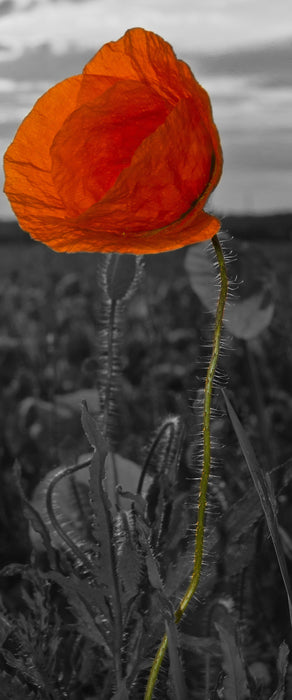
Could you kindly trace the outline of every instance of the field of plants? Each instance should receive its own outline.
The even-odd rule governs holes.
[[[103,299],[104,255],[58,254],[35,242],[6,241],[0,245],[0,409],[1,421],[0,466],[0,648],[0,700],[136,700],[143,699],[148,673],[163,632],[163,619],[176,607],[186,587],[191,568],[202,449],[202,396],[214,323],[216,272],[208,249],[199,246],[145,258],[143,272],[134,292],[120,304],[114,349],[113,377],[116,387],[111,386],[113,466],[114,484],[107,483],[115,525],[99,522],[100,492],[88,493],[88,455],[95,440],[91,420],[94,416],[98,424],[106,363],[106,306]],[[225,241],[227,267],[232,281],[214,394],[212,423],[213,463],[208,498],[207,531],[202,577],[196,594],[178,629],[178,658],[171,644],[155,689],[155,698],[207,700],[288,700],[292,697],[291,630],[291,599],[289,620],[289,580],[292,576],[292,352],[292,243],[288,235],[254,235],[250,220],[241,239],[236,235]],[[99,547],[99,566],[104,566],[113,540],[118,564],[102,585],[122,591],[119,610],[125,624],[117,628],[115,615],[106,623],[105,595],[95,616],[90,613],[102,591],[91,582],[93,541],[89,526],[94,508],[94,535],[98,540],[98,523],[103,533]],[[279,548],[278,552],[250,470],[227,413],[222,392],[224,388],[243,426],[244,439],[254,447],[258,467],[268,485]],[[113,664],[116,635],[120,634],[120,688],[113,681]],[[58,471],[77,464],[79,459],[85,468],[60,477]],[[279,550],[285,560],[288,590],[279,566]],[[124,492],[136,492],[136,500],[116,491],[115,483],[121,483]],[[147,519],[141,519],[142,495],[147,505]]]

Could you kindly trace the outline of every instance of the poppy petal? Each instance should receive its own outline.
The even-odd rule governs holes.
[[[86,66],[82,75],[69,78],[48,91],[36,104],[19,129],[5,156],[6,185],[5,189],[21,226],[37,239],[60,251],[108,251],[139,253],[170,250],[211,237],[220,229],[219,221],[201,210],[220,177],[222,169],[222,155],[219,137],[213,120],[210,99],[185,63],[177,59],[170,45],[157,35],[139,28],[130,30],[118,41],[105,45]]]
[[[179,97],[187,96],[187,92],[182,83],[180,75],[180,63],[177,59],[171,46],[159,36],[151,32],[147,32],[141,28],[129,29],[118,41],[106,43],[84,68],[83,73],[106,76],[114,76],[118,79],[130,79],[151,85],[158,92],[175,103]]]
[[[117,83],[94,101],[79,108],[68,117],[57,134],[51,147],[52,175],[56,188],[60,195],[69,216],[76,216],[85,211],[98,202],[111,189],[121,172],[130,165],[132,157],[142,141],[163,123],[172,107],[169,103],[148,86],[133,81],[125,80]]]
[[[177,58],[170,44],[154,33],[140,28],[131,28],[119,40],[105,44],[95,56],[86,65],[83,71],[84,75],[93,75],[110,77],[114,76],[118,79],[130,79],[137,80],[150,85],[158,92],[174,104],[181,98],[193,97],[205,123],[207,128],[211,130],[214,149],[218,149],[218,157],[222,160],[219,136],[213,121],[212,108],[208,94],[195,78],[190,68],[185,62]]]
[[[51,220],[47,226],[41,232],[41,240],[57,252],[101,252],[105,253],[112,252],[127,253],[139,255],[159,253],[178,249],[194,243],[210,239],[220,230],[221,223],[217,218],[203,211],[198,214],[196,207],[182,219],[162,229],[139,233],[122,234],[104,230],[100,232],[89,231],[78,227],[74,221]],[[40,241],[40,229],[35,233],[31,233],[33,238]]]
[[[51,175],[51,164],[50,147],[55,134],[61,127],[65,119],[75,108],[76,103],[82,80],[82,76],[75,76],[59,83],[48,91],[37,101],[32,110],[20,125],[12,143],[7,150],[4,159],[4,165],[6,173],[6,182],[4,190],[9,198],[21,225],[25,228],[28,222],[28,231],[31,218],[34,220],[39,213],[42,220],[49,216],[62,216],[63,204],[55,188]]]
[[[103,199],[78,218],[78,225],[93,230],[111,230],[115,232],[148,231],[166,226],[177,220],[197,203],[197,210],[202,209],[203,205],[216,183],[213,176],[214,158],[212,143],[192,100],[182,100],[170,113],[163,124],[138,147],[128,168],[124,169],[114,185],[106,194]]]

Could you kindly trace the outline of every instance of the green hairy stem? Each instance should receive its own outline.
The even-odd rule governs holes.
[[[218,237],[216,235],[211,239],[216,255],[220,273],[220,292],[217,305],[212,351],[205,382],[203,418],[203,464],[200,485],[198,508],[198,516],[195,535],[194,558],[193,572],[187,589],[175,613],[175,622],[179,623],[198,586],[202,567],[205,526],[205,518],[207,499],[207,493],[211,462],[211,446],[210,425],[212,392],[214,376],[219,356],[224,311],[228,289],[228,281],[224,257]],[[152,665],[145,693],[144,700],[151,700],[158,675],[168,644],[167,634],[165,634],[159,647]]]

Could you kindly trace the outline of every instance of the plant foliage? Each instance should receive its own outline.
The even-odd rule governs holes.
[[[20,400],[23,435],[29,431],[29,451],[20,456],[3,489],[6,503],[18,503],[13,525],[8,510],[0,512],[5,532],[12,536],[18,520],[33,546],[23,563],[6,565],[1,571],[0,648],[0,700],[142,700],[155,651],[165,631],[168,637],[168,651],[156,690],[156,698],[228,700],[284,700],[289,690],[289,620],[282,612],[286,603],[282,581],[263,526],[265,517],[285,571],[287,592],[291,573],[291,554],[288,516],[291,490],[291,469],[274,465],[263,475],[250,450],[250,434],[235,426],[256,488],[247,479],[246,465],[236,446],[223,451],[213,447],[216,477],[211,478],[203,570],[195,601],[178,628],[173,622],[174,612],[185,590],[193,567],[193,533],[196,516],[196,481],[200,472],[200,441],[194,427],[198,420],[192,406],[193,393],[182,407],[181,397],[187,383],[199,370],[193,366],[200,332],[206,335],[207,322],[186,282],[173,276],[175,291],[160,272],[147,295],[134,293],[142,276],[142,261],[125,255],[124,266],[116,255],[103,258],[99,269],[98,328],[97,336],[76,275],[56,284],[58,337],[64,339],[66,359],[53,350],[53,338],[44,359],[34,339],[32,319],[29,329],[32,356],[42,363],[42,393],[29,383],[29,401]],[[272,322],[272,297],[260,298],[253,287],[247,312],[236,302],[238,323],[250,337],[261,318],[263,334]],[[87,343],[92,353],[97,346],[97,363],[86,362],[88,384],[97,382],[99,392],[77,383],[76,355],[84,362],[84,347]],[[213,432],[221,444],[231,440],[227,422],[221,408],[213,416]],[[64,435],[58,453],[49,449],[49,422]],[[85,438],[80,432],[76,406],[84,396],[82,423]],[[31,303],[36,316],[43,303],[36,294]],[[83,330],[80,344],[73,342],[73,326]],[[245,386],[237,395],[248,414]],[[138,429],[142,424],[146,447],[138,439]],[[27,382],[32,382],[33,366],[27,364]],[[33,464],[36,476],[30,481],[28,464]],[[155,409],[154,427],[149,420],[150,407]],[[161,411],[160,397],[167,394],[167,403]],[[183,314],[190,328],[179,327]],[[135,411],[129,416],[128,404],[135,401]],[[203,271],[201,285],[206,283],[209,272]],[[72,441],[66,442],[69,423]],[[30,315],[24,313],[23,331]],[[159,348],[153,344],[153,337],[159,337]],[[134,446],[134,461],[127,458]],[[85,312],[87,320],[86,332],[82,324]],[[170,349],[170,361],[166,360],[166,347]],[[219,393],[214,402],[221,407]],[[179,297],[184,313],[177,306]],[[122,426],[125,438],[120,440]],[[55,361],[56,375],[51,370]]]

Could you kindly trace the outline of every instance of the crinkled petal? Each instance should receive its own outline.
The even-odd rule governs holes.
[[[121,172],[130,165],[133,156],[141,142],[164,122],[172,106],[149,86],[129,80],[124,80],[117,83],[92,103],[84,105],[70,115],[54,139],[51,150],[53,180],[69,216],[79,215],[96,203],[111,189]]]
[[[7,150],[4,159],[4,165],[6,176],[5,191],[19,220],[20,225],[24,227],[39,214],[41,218],[65,216],[64,208],[61,200],[56,191],[51,175],[51,164],[50,147],[56,133],[60,128],[67,117],[75,108],[76,103],[82,80],[82,76],[74,76],[54,86],[37,101],[32,110],[21,124],[12,143]]]
[[[6,183],[5,189],[21,226],[35,238],[60,251],[88,251],[152,253],[170,250],[211,237],[219,230],[219,221],[201,210],[219,179],[222,168],[222,155],[219,137],[213,121],[211,105],[207,94],[197,82],[187,64],[178,60],[169,44],[155,34],[138,28],[130,30],[118,41],[105,45],[85,67],[83,75],[67,79],[50,90],[38,101],[19,129],[5,156]],[[104,105],[112,90],[122,91],[121,84],[131,81],[140,83],[142,89],[152,89],[155,111],[142,115],[136,139],[133,126],[117,125],[129,138],[129,145],[112,130],[111,137],[116,138],[117,164],[111,149],[109,120],[107,136],[98,144],[102,127],[98,131],[93,123],[103,121],[94,107],[100,99]],[[97,160],[104,171],[104,180],[97,168]],[[127,116],[130,124],[132,116],[129,102]],[[71,137],[64,125],[74,127]]]
[[[146,84],[150,84],[155,90],[175,103],[179,99],[191,96],[195,99],[207,126],[212,125],[212,130],[215,142],[219,143],[219,136],[213,121],[212,108],[208,94],[195,78],[189,66],[183,61],[177,58],[170,44],[154,33],[140,28],[131,28],[119,40],[105,44],[86,65],[83,71],[85,75],[107,76],[109,78],[138,80]]]
[[[179,97],[188,96],[180,77],[180,66],[171,46],[158,35],[140,28],[129,29],[118,41],[106,43],[84,68],[84,74],[89,74],[107,76],[114,76],[119,79],[130,79],[151,85],[159,93],[176,102]]]
[[[34,231],[42,220],[44,226],[47,219],[55,221],[56,217],[65,218],[66,214],[65,208],[53,181],[51,173],[51,157],[50,150],[53,140],[67,118],[79,106],[82,99],[95,100],[104,92],[110,88],[114,81],[108,77],[101,78],[79,75],[67,79],[59,83],[47,91],[35,104],[33,108],[21,124],[15,136],[4,157],[4,166],[6,177],[4,190],[8,197],[21,226],[26,230],[31,231],[31,225]]]
[[[220,229],[220,222],[217,218],[202,211],[192,210],[186,216],[163,229],[151,231],[126,234],[115,233],[106,230],[99,232],[79,229],[74,222],[55,221],[55,227],[52,222],[41,232],[41,236],[37,233],[31,233],[32,236],[59,252],[111,252],[128,253],[140,255],[145,254],[152,254],[174,250],[194,243],[212,238]]]
[[[222,170],[222,154],[219,135],[213,120],[212,108],[208,94],[195,78],[188,65],[183,61],[177,58],[170,44],[154,33],[140,28],[129,29],[118,41],[106,43],[84,68],[85,75],[92,75],[115,76],[121,79],[133,79],[149,84],[158,92],[174,103],[179,99],[191,96],[194,100],[196,107],[199,111],[211,138],[215,155],[214,178],[218,183]]]
[[[212,142],[203,122],[192,101],[188,99],[180,102],[168,116],[164,123],[137,148],[129,167],[124,169],[114,185],[106,194],[102,200],[78,218],[78,226],[93,230],[110,230],[114,232],[149,231],[166,226],[177,220],[195,205],[199,213],[217,181],[213,176],[214,156]]]

